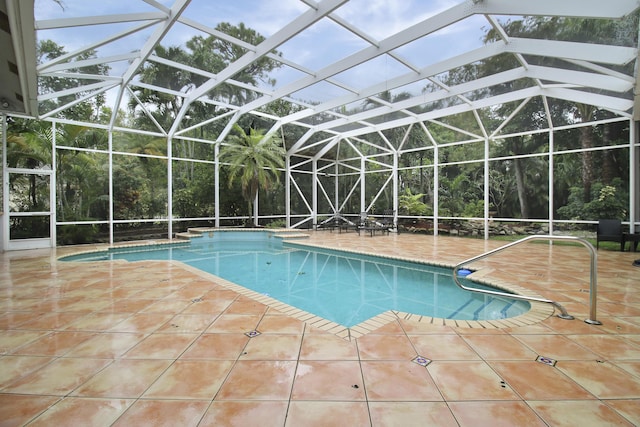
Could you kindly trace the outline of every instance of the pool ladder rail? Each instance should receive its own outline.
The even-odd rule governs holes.
[[[453,270],[453,278],[457,286],[464,290],[514,299],[531,301],[551,304],[560,311],[559,318],[570,320],[574,319],[560,303],[548,299],[508,293],[504,292],[467,287],[462,284],[458,279],[458,271],[466,264],[483,259],[517,245],[533,240],[558,240],[571,241],[579,243],[586,247],[590,253],[590,307],[589,318],[585,319],[586,323],[594,325],[601,325],[602,323],[596,319],[597,281],[597,253],[593,245],[584,238],[572,236],[552,236],[532,235],[479,255],[463,261],[455,266]]]

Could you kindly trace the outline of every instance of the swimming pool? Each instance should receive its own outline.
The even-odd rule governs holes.
[[[105,251],[63,257],[62,261],[89,261],[112,260],[142,261],[147,260],[172,260],[181,262],[341,325],[351,327],[389,310],[448,319],[475,320],[503,319],[523,314],[531,308],[528,302],[473,293],[462,290],[454,284],[451,269],[423,264],[340,251],[315,248],[283,240],[269,232],[225,231],[205,234],[188,242],[172,244],[116,248]],[[473,287],[483,287],[475,282]]]

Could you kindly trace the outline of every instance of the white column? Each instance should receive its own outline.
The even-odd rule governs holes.
[[[109,187],[108,191],[109,197],[109,212],[108,216],[109,226],[109,241],[112,246],[114,242],[114,205],[113,201],[114,197],[113,166],[113,133],[111,128],[108,133],[108,153]]]
[[[434,145],[434,186],[433,190],[434,198],[434,204],[433,208],[434,218],[434,236],[438,236],[438,221],[439,211],[438,213],[439,205],[439,149],[438,145]]]
[[[8,250],[9,234],[9,222],[8,218],[9,206],[9,176],[7,168],[7,116],[3,114],[1,123],[2,129],[2,205],[0,217],[0,251],[4,251]]]
[[[290,156],[287,154],[285,157],[285,226],[290,229],[291,225],[291,181],[292,177],[291,175],[290,160]],[[315,181],[315,172],[314,174],[314,183]]]
[[[631,234],[635,232],[635,223],[638,219],[638,206],[640,203],[637,193],[640,186],[640,174],[638,169],[640,168],[638,150],[640,150],[636,145],[639,123],[631,119],[629,125],[629,138],[630,150],[629,157],[630,161],[629,182],[629,207],[630,229]]]
[[[220,146],[217,141],[214,147],[214,177],[215,181],[214,194],[214,206],[215,226],[216,228],[220,227],[220,207],[219,209],[220,201],[220,169],[219,160]]]
[[[318,224],[317,220],[318,216],[318,187],[317,164],[317,160],[314,158],[312,161],[312,221],[312,227]]]
[[[366,189],[365,168],[366,162],[364,157],[361,157],[360,181],[360,212],[366,211],[366,204],[365,195]]]
[[[394,225],[396,223],[396,228],[395,232],[399,230],[397,226],[398,220],[398,212],[399,206],[398,201],[399,193],[398,195],[399,175],[398,171],[399,167],[399,155],[398,150],[394,150],[393,165],[393,214],[394,216],[392,220]]]
[[[56,242],[57,238],[56,239],[57,208],[56,185],[57,181],[56,166],[57,160],[56,149],[57,143],[56,126],[56,122],[52,122],[52,142],[51,167],[52,169],[49,182],[50,186],[49,202],[50,204],[49,208],[50,216],[49,214],[50,224],[50,245],[55,248],[57,246]]]
[[[338,175],[339,170],[337,161],[335,161],[334,164],[335,177],[334,178],[334,205],[336,210],[336,214],[339,208],[339,173]]]
[[[168,239],[171,240],[173,239],[173,231],[172,233],[173,225],[173,216],[172,212],[173,208],[172,197],[172,138],[169,136],[167,139],[167,202],[168,200],[167,207],[168,233]]]
[[[490,206],[489,208],[490,200],[489,196],[490,190],[490,181],[489,177],[490,173],[489,160],[490,153],[489,138],[485,138],[484,149],[484,210],[483,214],[484,218],[484,239],[488,240],[490,236],[489,229],[489,214]]]
[[[548,184],[549,188],[548,189],[548,211],[548,220],[549,235],[553,235],[554,205],[553,201],[554,197],[554,141],[554,133],[551,128],[549,131],[549,149]]]

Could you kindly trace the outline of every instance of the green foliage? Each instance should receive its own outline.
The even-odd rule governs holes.
[[[57,231],[57,244],[64,245],[94,243],[99,231],[97,225],[93,224],[84,224],[80,225],[76,224],[60,226]]]
[[[196,215],[192,207],[197,206],[198,202],[194,196],[193,189],[189,188],[183,188],[174,191],[173,196],[173,205],[174,215],[181,218],[188,218]]]
[[[422,202],[424,194],[412,194],[410,189],[406,189],[404,194],[400,195],[398,201],[399,212],[404,215],[419,216],[425,216],[432,215],[432,210],[429,206]]]
[[[462,213],[462,216],[467,217],[480,217],[480,218],[484,217],[484,200],[476,200],[466,204]]]
[[[145,210],[142,201],[142,196],[141,191],[143,188],[143,179],[140,173],[134,166],[134,159],[124,158],[122,163],[114,165],[113,176],[113,191],[114,219],[143,218]]]
[[[381,135],[366,135],[367,144],[356,140],[338,145],[326,154],[327,160],[379,154],[378,146],[402,146],[400,184],[405,190],[398,200],[401,215],[432,216],[435,150],[421,150],[439,142],[439,203],[441,216],[481,217],[484,213],[484,164],[466,162],[484,158],[484,141],[456,145],[462,135],[457,129],[481,135],[480,120],[490,135],[503,123],[502,134],[547,127],[549,119],[557,126],[591,118],[605,118],[609,112],[548,99],[550,118],[545,117],[542,97],[533,97],[522,107],[519,101],[427,122],[413,127],[407,138],[404,128],[382,130]],[[283,214],[284,186],[276,185],[281,178],[285,147],[291,147],[307,130],[291,123],[280,128],[277,136],[267,138],[261,129],[273,126],[272,116],[282,117],[306,108],[280,99],[263,106],[264,117],[253,116],[251,121],[235,127],[219,154],[223,165],[216,183],[214,165],[200,161],[214,161],[215,145],[193,141],[216,139],[230,119],[215,120],[180,134],[172,140],[173,215],[184,218],[212,217],[215,211],[214,186],[221,185],[219,209],[221,217],[253,215],[252,204],[256,194],[260,193],[260,211],[264,215]],[[629,149],[589,150],[590,161],[585,163],[581,153],[554,156],[554,204],[558,209],[558,218],[589,220],[601,218],[627,218]],[[548,214],[548,156],[525,157],[549,152],[547,132],[490,141],[490,156],[500,160],[490,161],[489,198],[501,217],[546,218]],[[113,149],[133,155],[114,155],[113,188],[114,219],[121,220],[166,217],[167,162],[167,140],[163,137],[113,132]],[[57,219],[62,222],[109,218],[108,154],[59,148],[56,152]],[[210,77],[190,72],[189,65],[216,74],[248,52],[242,45],[211,36],[196,36],[181,47],[156,47],[155,55],[187,66],[183,70],[164,61],[146,61],[141,70],[141,81],[183,93],[207,83]],[[511,37],[553,38],[590,41],[607,40],[619,45],[633,46],[637,43],[620,35],[637,36],[637,14],[618,21],[529,17],[506,25]],[[36,169],[52,165],[53,128],[50,123],[16,118],[9,128],[7,158],[8,167]],[[361,199],[358,175],[344,163],[335,169],[340,175],[337,190],[332,176],[320,177],[328,196],[318,198],[319,211],[328,213],[337,194],[345,198],[356,184],[356,188],[342,208],[345,213],[359,212],[362,198],[369,204],[388,179],[388,172],[373,161],[369,163],[365,193]],[[133,98],[130,112],[115,112],[123,116],[116,120],[143,130],[169,129],[182,108],[184,98],[139,87],[135,94],[147,108],[145,113]],[[243,106],[260,95],[248,87],[271,85],[270,72],[279,66],[270,54],[234,75],[234,79],[249,86],[219,84],[206,93],[210,99]],[[554,133],[556,151],[580,149],[586,140],[583,133],[591,133],[594,147],[627,140],[628,122],[613,123]],[[451,87],[519,65],[511,54],[497,55],[442,75],[443,83]],[[91,150],[107,150],[108,132],[58,123],[55,128],[56,145]],[[114,113],[102,105],[104,94],[57,113],[57,117],[107,123]],[[20,180],[24,195],[18,202],[23,210],[41,210],[48,201],[48,191],[36,178]],[[218,104],[198,101],[190,106],[182,123],[182,130],[229,111]],[[83,79],[60,79],[43,76],[39,81],[39,93],[45,95],[94,83]],[[215,30],[257,47],[265,38],[245,25],[221,24]],[[58,236],[65,244],[90,242],[95,232],[90,226],[60,226]],[[65,48],[45,39],[38,44],[38,64],[42,64],[66,54]],[[470,94],[473,100],[520,88],[525,79],[516,79],[484,89],[487,93]],[[87,94],[81,92],[42,102],[44,113]],[[389,184],[376,200],[376,213],[394,204]],[[298,174],[296,182],[303,194],[310,195],[315,182],[310,174]],[[317,151],[317,144],[328,136],[318,132],[299,154],[313,156]],[[307,213],[307,206],[293,190],[291,208],[293,213]],[[410,95],[385,91],[378,98],[390,103],[400,102]],[[32,228],[48,232],[48,227],[18,218],[15,229]],[[532,64],[553,65],[553,57],[527,57]],[[92,74],[107,74],[106,65],[83,67]],[[361,110],[380,108],[382,104],[368,97]],[[485,42],[502,41],[502,36],[489,28]],[[591,175],[603,179],[592,184],[588,197],[583,194]],[[89,50],[76,58],[82,60],[96,56]],[[268,227],[284,227],[284,219],[271,222]],[[382,118],[392,119],[401,113],[389,113]],[[594,169],[589,175],[581,173],[587,166]],[[377,157],[385,163],[391,163],[390,158]],[[443,90],[437,84],[431,90]]]
[[[228,144],[223,147],[220,152],[220,162],[228,164],[228,184],[230,188],[238,178],[240,182],[243,196],[249,207],[249,215],[253,216],[253,202],[260,189],[269,190],[273,184],[279,182],[279,173],[278,169],[284,166],[285,152],[280,140],[276,135],[266,136],[263,130],[250,129],[248,135],[237,123],[234,127],[234,133],[230,135],[227,140]]]
[[[157,45],[154,51],[155,55],[186,66],[204,70],[212,74],[217,74],[248,52],[242,45],[212,36],[195,36],[186,42],[185,47],[174,46],[168,47]],[[156,122],[165,130],[169,130],[183,106],[183,98],[145,88],[137,88],[136,95],[141,102],[149,107],[153,120],[139,107],[135,99],[130,100],[129,107],[136,115],[135,122],[140,129],[157,130]],[[209,77],[155,61],[147,61],[141,69],[142,81],[178,92],[185,92],[211,81]],[[234,80],[253,86],[275,85],[275,81],[269,77],[271,71],[282,65],[266,55],[234,75]],[[231,104],[243,105],[255,99],[258,93],[246,87],[221,83],[211,88],[207,95],[209,98]],[[216,26],[216,31],[255,46],[265,40],[264,36],[240,22],[237,26],[223,21]],[[207,103],[197,102],[190,105],[182,124],[185,127],[200,123],[224,112],[223,108]]]
[[[464,212],[469,204],[475,205],[479,201],[483,200],[482,180],[479,177],[482,172],[481,166],[470,164],[468,165],[452,165],[441,168],[439,210],[440,216],[465,216]]]
[[[628,202],[628,195],[622,189],[622,183],[620,179],[616,179],[611,185],[605,185],[600,182],[595,183],[591,189],[591,201],[585,201],[583,195],[583,189],[579,187],[572,187],[570,190],[569,200],[567,204],[558,209],[558,214],[561,219],[581,220],[612,219],[617,219],[626,220],[628,216],[627,210]]]
[[[58,116],[71,119],[90,121],[96,121],[100,117],[102,108],[106,100],[106,96],[101,93],[58,112]],[[68,89],[82,87],[94,83],[92,79],[72,78],[60,78],[49,76],[43,76],[38,79],[38,94],[45,94],[58,92]],[[50,40],[40,40],[36,47],[37,63],[42,64],[55,59],[67,53],[63,47]],[[80,99],[90,94],[87,90],[76,93],[62,96],[57,100],[49,100],[40,103],[40,112],[54,110],[63,105]],[[105,75],[109,73],[110,67],[103,64],[84,65],[81,70],[88,74]],[[88,50],[76,56],[71,63],[97,58],[96,50]],[[66,70],[70,73],[78,72],[77,68],[70,67]]]

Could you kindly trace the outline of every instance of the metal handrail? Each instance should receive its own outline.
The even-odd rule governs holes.
[[[589,318],[585,320],[586,324],[601,325],[602,323],[596,319],[597,279],[597,254],[595,249],[592,244],[583,238],[572,236],[551,236],[531,235],[493,250],[484,253],[466,260],[456,265],[453,270],[453,278],[458,287],[468,291],[500,296],[515,299],[539,302],[550,304],[559,309],[561,313],[558,317],[572,321],[574,317],[570,315],[562,305],[555,301],[543,298],[526,296],[497,291],[466,287],[458,279],[458,272],[461,267],[466,264],[483,259],[514,246],[532,240],[568,240],[578,242],[589,249],[591,258],[590,271],[590,309]]]

